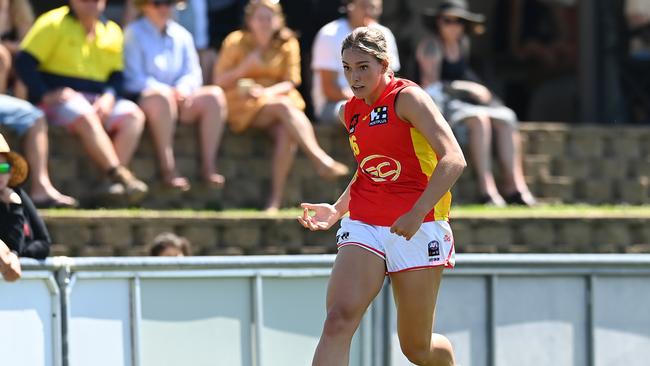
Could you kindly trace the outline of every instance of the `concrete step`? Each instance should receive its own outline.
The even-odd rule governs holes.
[[[65,212],[44,210],[43,215],[53,238],[53,255],[82,256],[107,256],[146,255],[149,245],[157,234],[170,231],[186,237],[191,241],[194,255],[226,255],[336,253],[335,236],[337,226],[327,231],[312,232],[301,227],[295,218],[298,214],[285,213],[271,216],[260,213],[224,214],[211,212],[129,211],[111,211]],[[554,213],[526,210],[511,213],[498,210],[468,214],[453,211],[451,224],[455,234],[457,252],[542,253],[566,252],[571,253],[596,252],[620,253],[635,252],[650,252],[650,229],[647,224],[650,213],[631,213],[591,214],[586,211],[568,214],[560,212]]]

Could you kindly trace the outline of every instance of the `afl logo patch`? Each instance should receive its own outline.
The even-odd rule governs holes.
[[[392,158],[382,155],[371,155],[363,159],[360,165],[361,171],[368,175],[374,182],[396,181],[399,177],[401,172],[401,166],[400,162]]]
[[[430,262],[434,261],[439,260],[440,254],[440,247],[439,242],[434,240],[428,243],[428,254],[429,260]]]

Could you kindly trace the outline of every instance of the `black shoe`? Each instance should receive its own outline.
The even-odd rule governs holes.
[[[70,209],[79,207],[79,203],[76,199],[70,203],[56,200],[52,198],[46,198],[48,199],[37,201],[33,201],[35,207],[40,209],[61,208],[70,208]]]
[[[506,196],[504,198],[507,204],[514,205],[521,205],[531,207],[536,205],[537,203],[534,197],[529,192],[527,195],[523,195],[522,193],[518,191],[514,193]]]
[[[477,201],[477,203],[480,204],[488,206],[499,207],[504,207],[506,204],[503,199],[499,196],[499,200],[496,200],[492,197],[488,195],[482,195]]]

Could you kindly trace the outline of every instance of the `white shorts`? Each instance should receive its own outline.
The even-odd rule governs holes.
[[[341,226],[336,235],[338,248],[351,245],[359,246],[384,259],[386,263],[387,273],[391,273],[435,267],[443,265],[449,268],[453,268],[455,264],[455,254],[453,234],[448,221],[432,221],[423,223],[417,233],[408,241],[403,237],[390,232],[390,227],[371,225],[345,217],[341,221]]]

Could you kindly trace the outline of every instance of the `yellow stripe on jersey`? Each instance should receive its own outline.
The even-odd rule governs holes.
[[[449,220],[450,211],[452,199],[452,195],[450,191],[447,191],[437,203],[434,207],[434,214],[435,220],[445,220],[445,221]]]
[[[422,171],[427,177],[431,176],[438,162],[436,155],[431,146],[421,133],[415,128],[411,128],[410,132],[415,154],[416,154]],[[437,203],[434,207],[434,212],[435,220],[448,220],[452,198],[451,192],[447,191]]]
[[[437,158],[432,148],[428,142],[420,132],[415,128],[411,128],[410,131],[412,141],[415,153],[419,161],[422,172],[428,177],[431,176],[437,164]]]

